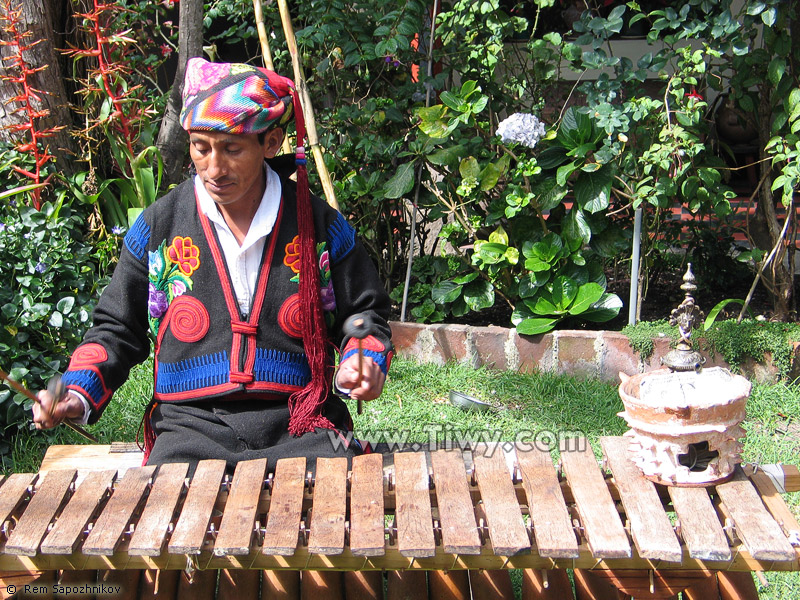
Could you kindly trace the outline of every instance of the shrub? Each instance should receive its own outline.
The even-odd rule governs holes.
[[[90,325],[92,308],[107,279],[99,274],[106,271],[111,253],[115,252],[113,240],[94,246],[86,240],[86,216],[68,206],[44,201],[41,211],[12,201],[0,209],[0,262],[3,266],[4,278],[0,293],[0,353],[3,357],[3,367],[14,378],[34,390],[43,388],[49,378],[66,367],[69,354],[81,339]],[[24,395],[3,388],[0,397],[0,455],[7,452],[10,438],[26,419],[24,412],[32,404]]]

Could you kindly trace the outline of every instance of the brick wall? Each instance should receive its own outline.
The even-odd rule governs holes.
[[[595,377],[618,383],[620,371],[629,375],[661,369],[661,358],[670,350],[669,339],[654,339],[655,351],[647,361],[643,361],[632,349],[626,336],[618,332],[562,330],[535,336],[519,336],[514,329],[493,326],[485,327],[445,324],[429,325],[395,321],[390,323],[397,354],[424,362],[443,364],[449,361],[455,361],[473,366],[527,372],[541,370],[574,375]],[[777,370],[768,360],[763,363],[754,363],[743,366],[744,375],[757,381],[775,381]],[[719,357],[708,359],[705,366],[729,366]],[[797,371],[800,360],[796,360],[793,371]],[[795,358],[800,351],[796,347]]]

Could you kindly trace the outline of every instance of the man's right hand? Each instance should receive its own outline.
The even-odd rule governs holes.
[[[83,417],[84,413],[84,405],[81,399],[73,393],[68,393],[54,406],[56,400],[51,392],[44,390],[37,394],[40,403],[34,403],[32,408],[33,412],[33,421],[37,429],[49,429],[56,426],[66,419],[79,419]]]

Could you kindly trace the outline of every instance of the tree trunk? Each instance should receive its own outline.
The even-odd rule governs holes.
[[[61,171],[69,169],[78,153],[78,146],[71,135],[72,116],[64,83],[65,78],[59,67],[59,56],[54,45],[54,23],[61,9],[51,0],[16,0],[11,6],[20,9],[18,29],[31,32],[25,43],[29,45],[41,39],[35,46],[23,52],[23,58],[31,68],[47,66],[29,77],[32,87],[43,92],[39,94],[40,100],[33,105],[37,111],[47,110],[50,114],[35,121],[38,130],[61,126],[65,127],[44,141],[56,159],[56,168]],[[15,102],[5,103],[6,100],[20,94],[23,88],[17,83],[3,79],[0,83],[0,118],[0,140],[17,142],[24,133],[10,131],[7,127],[27,122],[27,116],[12,112],[22,104]],[[19,75],[6,67],[10,64],[6,58],[16,52],[16,48],[3,45],[0,50],[6,77]],[[9,33],[2,31],[0,36],[5,42],[10,39]]]
[[[758,129],[759,127],[760,166],[763,182],[758,191],[758,201],[756,209],[756,218],[764,224],[768,233],[769,246],[761,249],[768,252],[779,243],[783,226],[777,215],[775,195],[771,189],[773,181],[771,161],[764,150],[771,136],[770,123],[773,102],[761,102],[759,106]],[[788,267],[786,238],[783,239],[775,257],[763,274],[762,278],[772,298],[774,310],[774,318],[781,321],[788,320],[793,302],[794,278]],[[760,94],[762,98],[770,98],[772,89],[765,85],[760,85]],[[792,218],[797,214],[793,210],[791,214],[787,214],[786,219]],[[788,233],[794,232],[794,228],[789,226]]]
[[[184,165],[188,141],[188,136],[179,123],[179,116],[182,105],[181,97],[186,62],[192,57],[201,56],[202,49],[203,0],[182,0],[179,5],[179,30],[178,65],[169,100],[161,125],[156,145],[160,150],[164,163],[164,180],[167,185],[178,183],[184,178]]]

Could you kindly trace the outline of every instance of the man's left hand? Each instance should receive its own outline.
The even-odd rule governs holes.
[[[341,389],[349,391],[350,397],[356,400],[370,401],[379,397],[384,386],[385,376],[379,366],[369,357],[363,356],[361,367],[361,379],[359,383],[359,359],[358,354],[354,354],[341,363],[337,372],[335,384]]]

